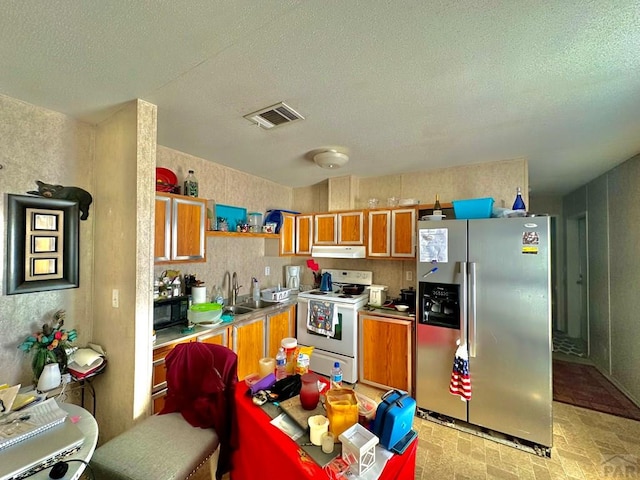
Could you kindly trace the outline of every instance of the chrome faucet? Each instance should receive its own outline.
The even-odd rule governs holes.
[[[235,305],[236,303],[239,290],[242,286],[238,286],[237,273],[233,272],[232,278],[231,291],[231,305]]]
[[[224,286],[226,281],[227,289],[227,294],[226,298],[227,302],[231,301],[232,296],[231,293],[232,292],[231,285],[231,279],[229,271],[225,271],[223,278],[222,286]]]

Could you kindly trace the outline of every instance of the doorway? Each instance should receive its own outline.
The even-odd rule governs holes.
[[[562,325],[559,323],[553,333],[554,352],[585,358],[589,358],[589,331],[588,308],[588,298],[587,213],[582,213],[567,219],[566,246],[566,324]]]

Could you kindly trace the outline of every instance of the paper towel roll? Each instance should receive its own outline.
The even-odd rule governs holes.
[[[207,302],[206,297],[206,287],[204,286],[193,286],[191,290],[192,290],[192,303],[195,304],[205,303]]]

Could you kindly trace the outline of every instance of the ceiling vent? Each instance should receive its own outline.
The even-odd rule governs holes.
[[[244,116],[248,120],[256,124],[265,129],[269,129],[294,122],[298,120],[302,120],[305,118],[287,105],[282,102]]]

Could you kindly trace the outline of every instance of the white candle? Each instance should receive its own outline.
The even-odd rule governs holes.
[[[263,378],[269,374],[274,373],[275,369],[275,358],[266,357],[259,360],[259,368],[260,378]]]
[[[321,445],[321,440],[322,434],[328,431],[328,427],[329,423],[328,419],[322,415],[316,415],[309,418],[308,422],[310,429],[310,439],[312,444],[319,446]]]

